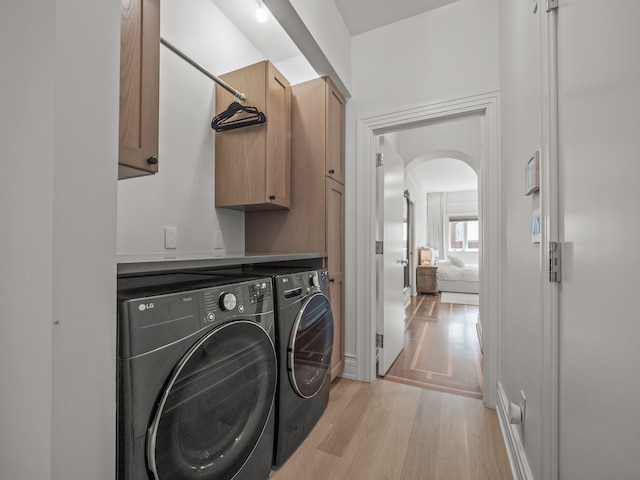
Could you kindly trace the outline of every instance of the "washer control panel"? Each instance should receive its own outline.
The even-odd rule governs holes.
[[[308,295],[315,292],[321,292],[329,297],[329,277],[327,269],[321,269],[276,276],[276,287],[278,299],[278,308],[285,308],[292,303],[299,302]]]
[[[222,311],[230,311],[234,310],[237,304],[237,297],[232,293],[224,292],[220,294],[219,301],[219,306]]]
[[[261,303],[266,299],[271,297],[271,293],[270,282],[256,282],[250,285],[248,289],[249,295],[249,300],[251,304]]]
[[[223,287],[208,289],[203,292],[204,300],[204,308],[205,312],[202,318],[202,325],[220,321],[231,316],[244,314],[249,315],[255,315],[273,310],[272,284],[270,279],[261,279],[256,281],[248,281]]]
[[[268,332],[273,325],[274,300],[271,277],[262,276],[233,278],[225,276],[212,276],[188,272],[168,275],[156,275],[124,278],[119,280],[119,302],[118,327],[123,333],[119,338],[118,355],[122,358],[130,358],[176,342],[206,328],[212,327],[222,322],[233,319],[243,319],[262,324]]]

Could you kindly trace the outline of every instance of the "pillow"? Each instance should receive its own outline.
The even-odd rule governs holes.
[[[450,255],[449,254],[448,258],[452,264],[456,266],[461,268],[465,267],[465,264],[463,260],[458,257],[457,257]]]

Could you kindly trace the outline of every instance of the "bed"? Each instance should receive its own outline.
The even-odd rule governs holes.
[[[436,275],[437,285],[438,290],[442,292],[469,293],[479,293],[479,269],[478,265],[467,265],[460,259],[450,255],[447,260],[442,260],[438,261],[436,266],[438,267]]]

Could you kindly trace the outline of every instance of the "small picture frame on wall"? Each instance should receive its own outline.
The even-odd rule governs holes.
[[[531,223],[531,227],[532,243],[540,243],[541,239],[541,215],[540,208],[536,208],[538,209],[533,210],[532,214]]]

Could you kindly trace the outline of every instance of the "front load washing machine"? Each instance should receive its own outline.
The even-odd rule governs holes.
[[[323,414],[329,401],[331,362],[334,329],[332,312],[329,300],[329,278],[326,268],[312,271],[282,271],[273,275],[276,301],[276,343],[279,361],[279,379],[276,400],[276,434],[273,463],[274,467],[280,467],[301,444]]]
[[[271,470],[275,412],[274,407],[277,382],[277,361],[274,346],[274,302],[271,279],[267,277],[234,279],[226,276],[178,273],[118,279],[118,350],[117,471],[120,480],[266,480]]]

